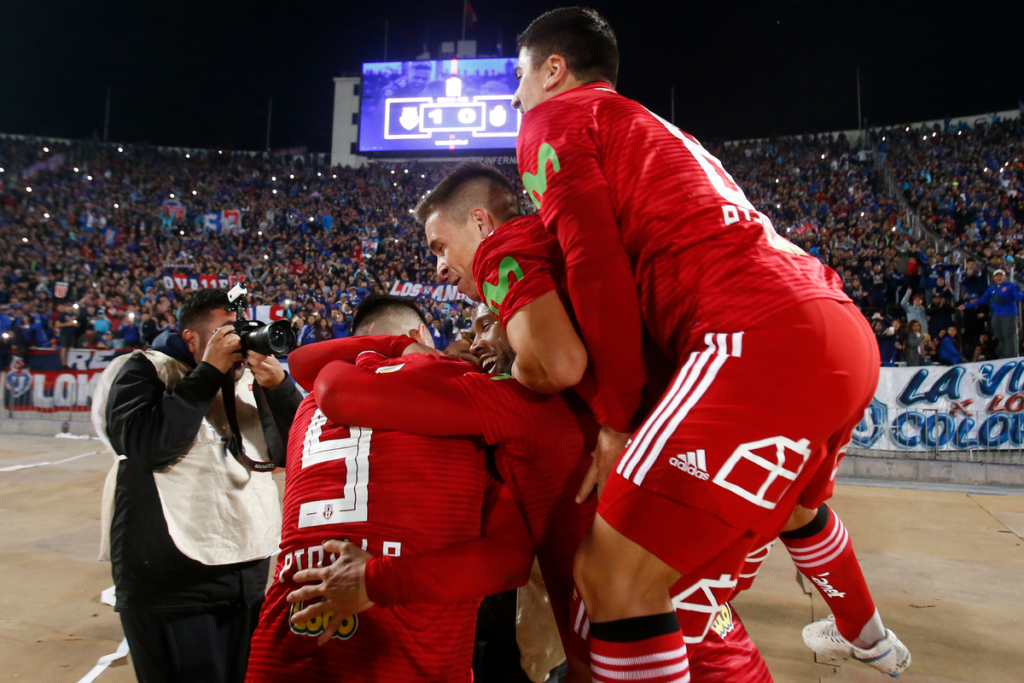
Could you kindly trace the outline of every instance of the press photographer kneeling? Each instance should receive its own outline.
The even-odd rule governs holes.
[[[292,344],[275,329],[254,327],[243,319],[245,297],[214,290],[199,291],[180,309],[180,332],[163,332],[148,350],[117,358],[103,374],[94,393],[93,422],[118,458],[105,485],[103,516],[104,552],[109,548],[116,591],[116,601],[139,681],[147,683],[178,681],[243,681],[251,634],[257,623],[272,554],[279,546],[281,518],[277,487],[270,474],[275,464],[283,466],[289,428],[302,396],[270,350],[286,354]]]

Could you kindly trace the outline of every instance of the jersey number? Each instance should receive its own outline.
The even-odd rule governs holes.
[[[368,503],[369,455],[372,430],[351,426],[348,438],[322,440],[322,432],[328,418],[317,408],[305,435],[302,456],[302,469],[319,464],[343,459],[346,469],[343,498],[314,501],[302,504],[299,511],[298,528],[304,528],[324,525],[368,521]]]
[[[690,137],[672,124],[651,112],[666,128],[674,136],[681,140],[705,173],[710,183],[719,195],[728,202],[742,209],[757,213],[755,209],[731,175],[724,168],[721,162],[703,147],[697,140]],[[773,248],[795,255],[805,255],[804,251],[776,232],[768,220],[766,215],[757,222],[762,222],[766,238]]]

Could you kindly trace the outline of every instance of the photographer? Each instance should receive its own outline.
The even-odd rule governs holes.
[[[277,487],[268,470],[283,463],[288,431],[302,396],[275,357],[242,351],[242,340],[233,330],[236,317],[226,292],[203,289],[186,302],[180,312],[180,333],[168,330],[157,337],[150,349],[116,359],[102,376],[94,395],[93,422],[118,458],[104,488],[104,546],[108,539],[116,592],[116,604],[130,647],[138,679],[146,683],[178,681],[243,681],[250,640],[264,596],[270,556],[279,546],[281,517]],[[225,391],[235,394],[230,404],[224,396]]]

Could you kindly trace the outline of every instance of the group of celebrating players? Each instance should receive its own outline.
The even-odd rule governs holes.
[[[459,358],[436,351],[416,305],[388,297],[367,301],[356,314],[353,337],[302,347],[288,358],[293,378],[309,392],[297,414],[289,437],[281,554],[252,645],[247,681],[469,681],[479,599],[524,584],[537,557],[569,664],[567,681],[771,681],[770,673],[728,601],[752,582],[777,538],[786,546],[799,570],[816,585],[834,615],[804,628],[803,641],[823,658],[855,658],[894,676],[910,665],[910,653],[879,618],[843,524],[827,505],[840,459],[878,384],[878,351],[871,331],[832,271],[781,237],[700,142],[615,91],[619,49],[609,24],[593,10],[564,8],[541,15],[521,34],[516,104],[524,113],[517,151],[524,186],[540,213],[524,217],[513,186],[495,169],[474,162],[457,168],[427,195],[416,210],[443,279],[478,302],[470,346]]]

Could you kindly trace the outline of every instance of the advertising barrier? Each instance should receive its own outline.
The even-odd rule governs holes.
[[[879,384],[875,397],[854,434],[852,446],[864,449],[886,451],[936,451],[1017,450],[1024,447],[1024,357],[997,361],[956,365],[897,368],[882,368]]]

